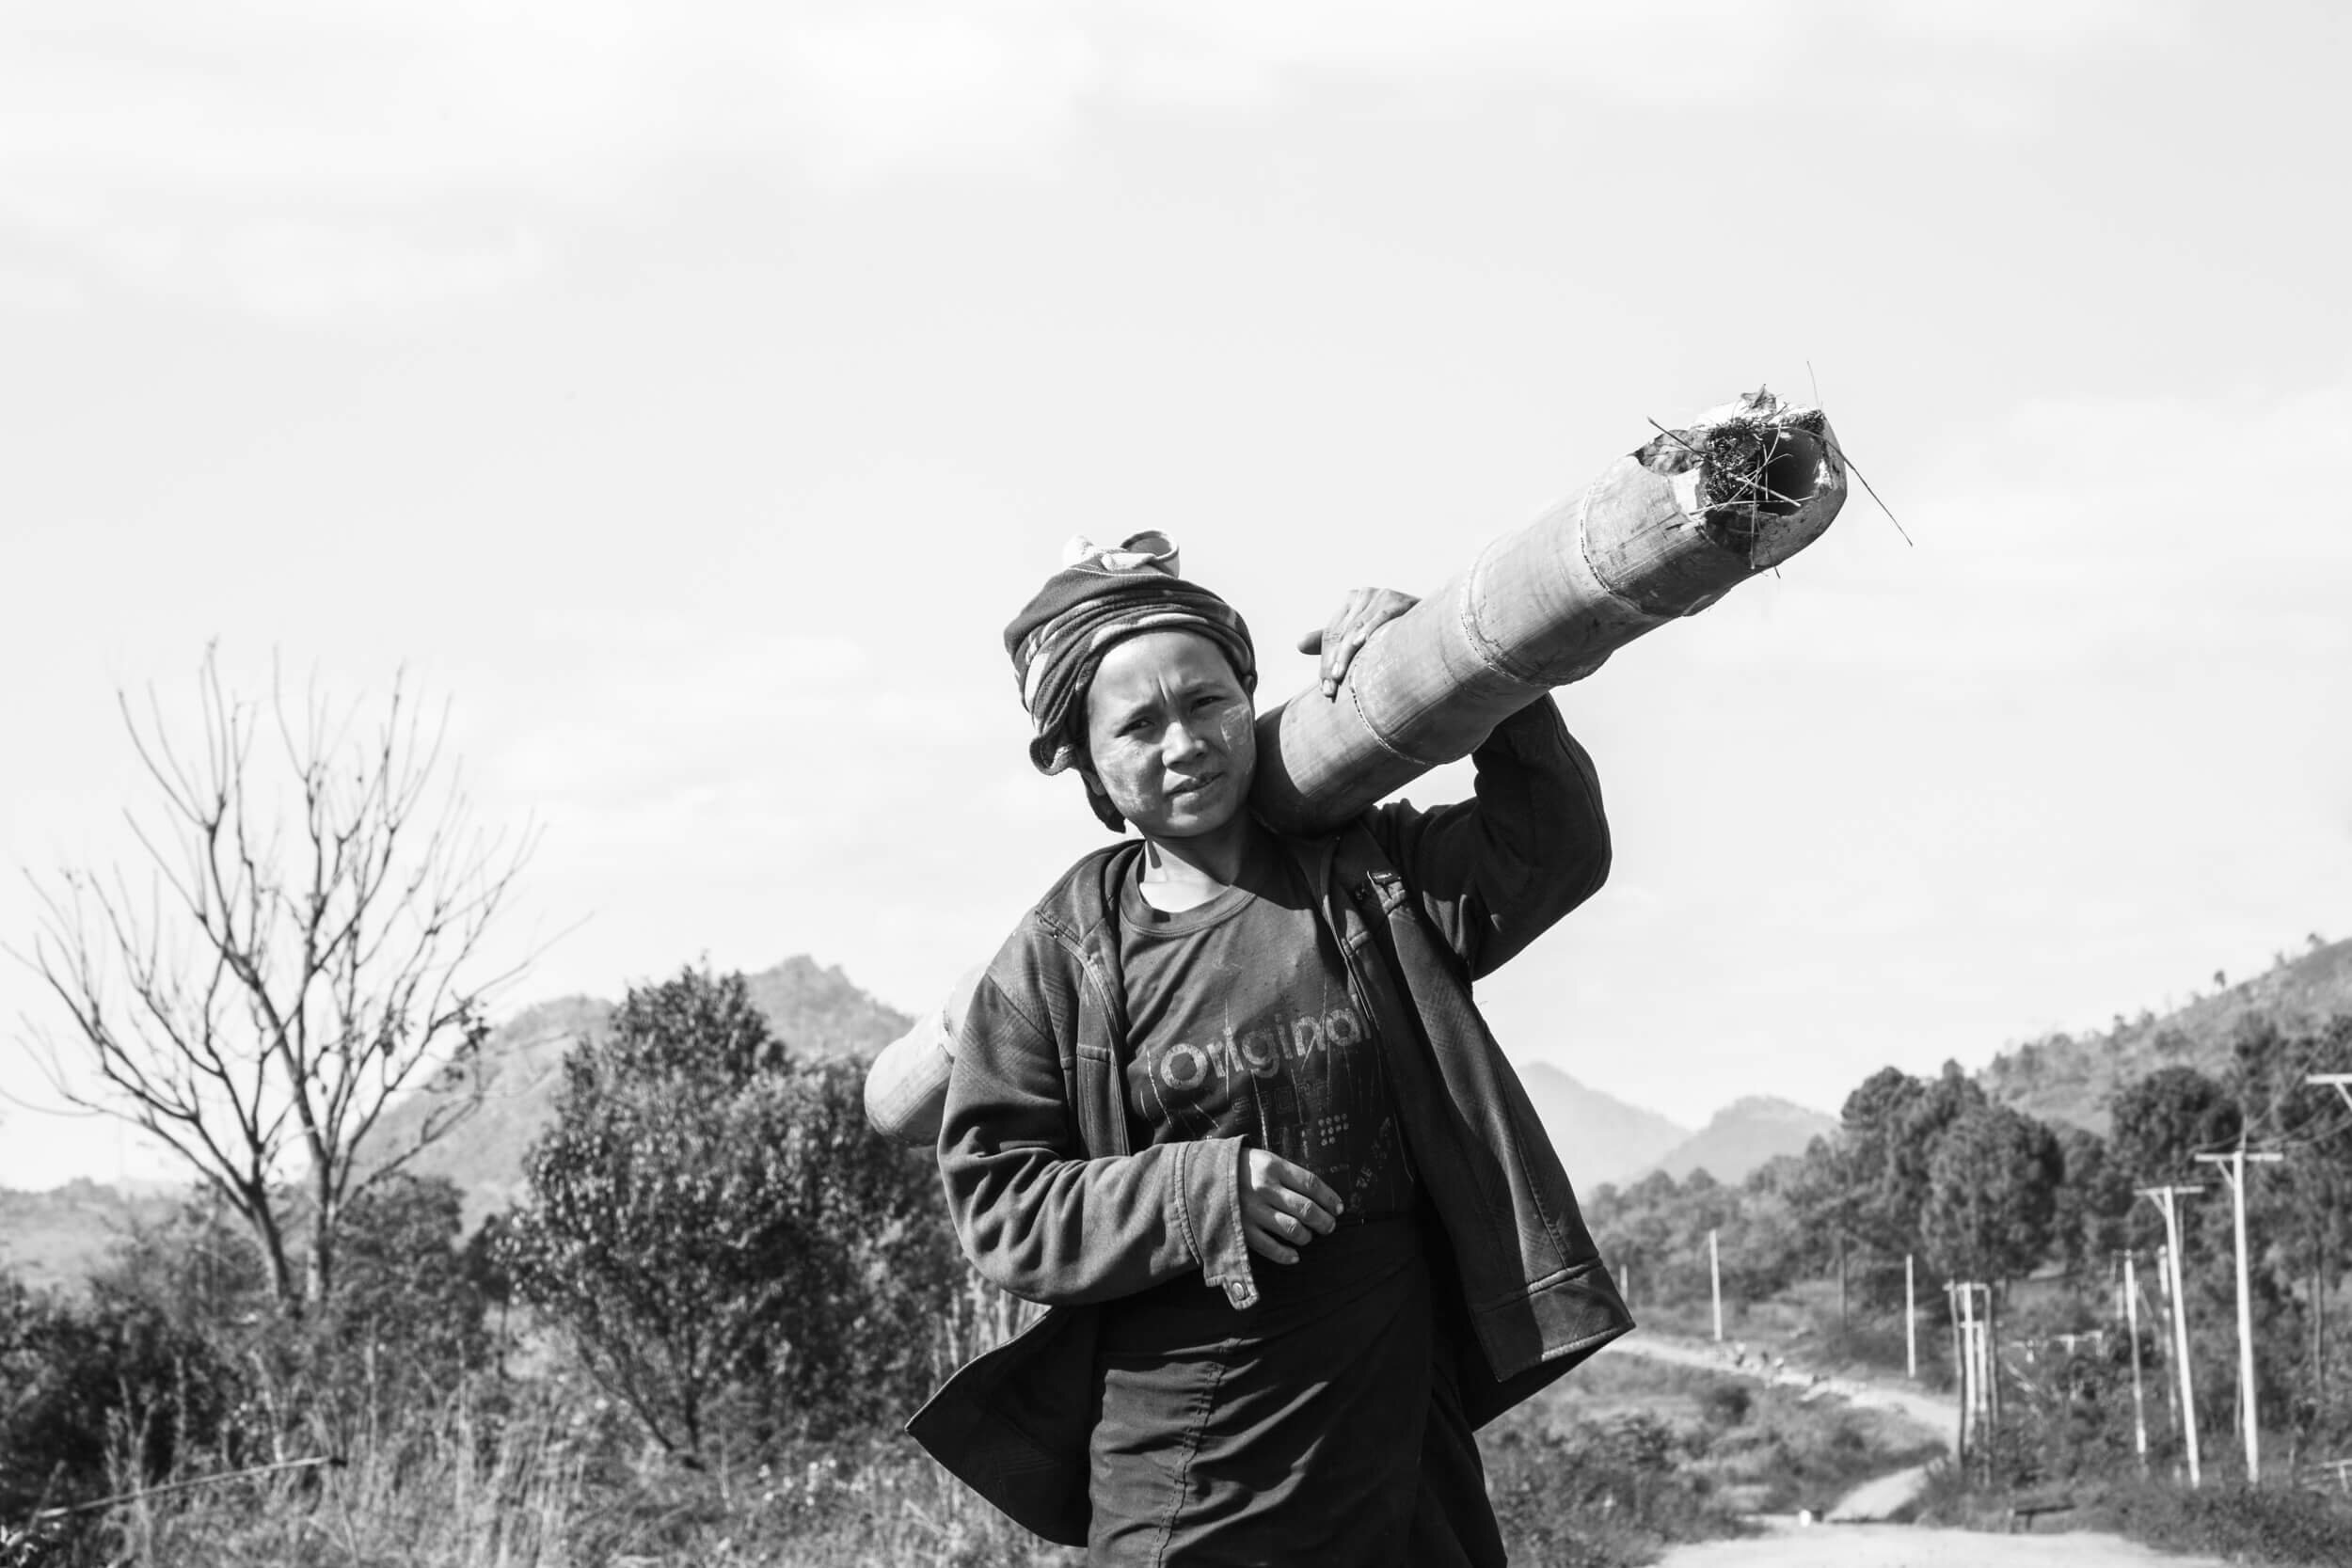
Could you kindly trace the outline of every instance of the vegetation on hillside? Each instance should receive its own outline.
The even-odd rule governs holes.
[[[1773,1354],[1903,1366],[1905,1262],[1917,1285],[1923,1378],[1945,1382],[1951,1354],[1947,1279],[1986,1282],[1999,1307],[2002,1413],[1996,1439],[1969,1470],[1947,1478],[1946,1517],[2058,1496],[2090,1518],[2144,1532],[2197,1522],[2198,1538],[2265,1561],[2337,1562],[2352,1534],[2352,1503],[2288,1497],[2297,1481],[2340,1484],[2318,1462],[2352,1459],[2352,1355],[2339,1332],[2352,1238],[2352,1111],[2312,1073],[2352,1071],[2352,1012],[2307,1026],[2242,1019],[2217,1072],[2171,1064],[2125,1085],[2110,1102],[2111,1137],[2041,1121],[1995,1100],[1954,1065],[1931,1080],[1884,1069],[1849,1096],[1838,1132],[1731,1187],[1700,1173],[1679,1184],[1662,1176],[1595,1194],[1589,1218],[1631,1283],[1635,1310],[1645,1322],[1708,1329],[1711,1264],[1723,1275],[1730,1338],[1770,1342]],[[2156,1263],[2165,1227],[2145,1188],[2201,1185],[2181,1206],[2181,1272],[2198,1428],[2208,1486],[2238,1484],[2238,1328],[2234,1230],[2228,1180],[2205,1156],[2243,1147],[2282,1154],[2247,1174],[2248,1289],[2264,1457],[2262,1497],[2236,1504],[2168,1500],[2158,1494],[2183,1479],[2185,1449],[2168,1297]],[[1793,1325],[1780,1306],[1797,1296],[1817,1302],[1816,1322]],[[2135,1259],[2137,1343],[2123,1299],[2122,1260]],[[2145,1483],[2135,1433],[2140,1420],[2149,1433]]]
[[[2112,1101],[2126,1086],[2165,1067],[2189,1067],[2210,1075],[2228,1070],[2237,1032],[2251,1022],[2304,1032],[2341,1013],[2352,1013],[2352,939],[2331,942],[2312,932],[2295,954],[2280,949],[2265,972],[2237,978],[2216,970],[2208,991],[2191,993],[2177,1009],[2114,1015],[2107,1030],[2080,1035],[2059,1032],[2025,1042],[1995,1056],[1979,1077],[1990,1097],[2044,1120],[2066,1122],[2104,1135],[2109,1131]]]

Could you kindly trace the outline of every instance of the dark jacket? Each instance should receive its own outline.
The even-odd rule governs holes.
[[[1117,894],[1141,847],[1131,840],[1084,858],[1054,886],[999,952],[964,1018],[941,1130],[938,1157],[957,1233],[977,1268],[1010,1293],[1055,1307],[1021,1336],[961,1369],[908,1426],[933,1457],[1017,1521],[1050,1541],[1084,1543],[1096,1304],[1196,1271],[1243,1307],[1257,1293],[1240,1215],[1240,1137],[1133,1147],[1121,1088],[1129,1048],[1118,957]],[[1403,803],[1376,808],[1328,838],[1281,841],[1320,893],[1319,912],[1337,938],[1359,1008],[1386,1026],[1376,1031],[1414,1170],[1442,1226],[1451,1259],[1439,1273],[1459,1290],[1456,1380],[1470,1422],[1483,1425],[1633,1325],[1581,1220],[1570,1183],[1523,1089],[1472,1002],[1470,988],[1601,885],[1610,862],[1607,831],[1593,768],[1547,698],[1507,721],[1474,752],[1475,800],[1423,813]]]

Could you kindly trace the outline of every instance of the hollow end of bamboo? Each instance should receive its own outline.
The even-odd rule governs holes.
[[[1743,580],[1786,562],[1824,532],[1845,501],[1848,472],[1833,431],[1820,408],[1788,404],[1761,388],[1658,436],[1610,466],[1579,496],[1487,546],[1464,573],[1366,641],[1335,701],[1304,691],[1261,717],[1253,810],[1278,831],[1305,835],[1332,830],[1428,769],[1470,753],[1502,719],[1553,689],[1591,675],[1619,647],[1657,626],[1705,609]]]

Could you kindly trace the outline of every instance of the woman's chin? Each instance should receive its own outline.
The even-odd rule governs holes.
[[[1222,784],[1209,789],[1183,796],[1155,816],[1152,826],[1146,830],[1148,836],[1174,839],[1189,839],[1214,836],[1233,827],[1243,817],[1241,797]]]

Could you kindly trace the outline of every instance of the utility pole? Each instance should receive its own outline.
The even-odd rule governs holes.
[[[1722,1291],[1717,1230],[1709,1228],[1709,1243],[1710,1274],[1713,1304],[1713,1329],[1715,1341],[1721,1343],[1724,1338]]]
[[[2323,1284],[2328,1261],[2327,1241],[2324,1233],[2319,1237],[2314,1262],[2314,1282],[2312,1294],[2312,1307],[2313,1348],[2312,1360],[2316,1381],[2315,1392],[2322,1409],[2328,1404],[2327,1340],[2328,1337],[2328,1292]],[[2348,1108],[2352,1108],[2352,1072],[2310,1074],[2306,1081],[2313,1086],[2331,1086],[2337,1089]],[[2346,1473],[2346,1491],[2352,1491],[2352,1473]]]
[[[1996,1364],[1993,1358],[1991,1286],[1980,1282],[1963,1281],[1956,1285],[1960,1308],[1958,1325],[1964,1349],[1962,1398],[1963,1431],[1974,1430],[1984,1476],[1990,1481],[1998,1421],[1993,1384]],[[1981,1288],[1986,1293],[1983,1315],[1977,1313],[1977,1291]]]
[[[1915,1383],[1917,1376],[1916,1314],[1914,1255],[1907,1253],[1905,1259],[1907,1376]]]
[[[2181,1271],[2180,1237],[2176,1201],[2179,1197],[2203,1192],[2202,1185],[2170,1185],[2138,1191],[2138,1195],[2156,1202],[2163,1212],[2168,1235],[2169,1268],[2169,1283],[2173,1306],[2173,1323],[2186,1461],[2192,1489],[2201,1486],[2200,1454],[2185,1318],[2185,1301]]]
[[[2239,1355],[2239,1400],[2248,1484],[2259,1483],[2259,1430],[2250,1313],[2249,1270],[2246,1224],[2245,1166],[2248,1160],[2273,1164],[2284,1158],[2279,1151],[2249,1152],[2242,1146],[2226,1155],[2198,1154],[2196,1161],[2217,1165],[2228,1180],[2233,1201]]]
[[[2127,1251],[2123,1257],[2123,1290],[2127,1328],[2131,1348],[2135,1420],[2136,1450],[2143,1475],[2147,1467],[2147,1433],[2145,1418],[2140,1350],[2137,1333],[2135,1266],[2132,1254]]]
[[[2002,1422],[2002,1398],[1999,1374],[2001,1366],[1998,1343],[1998,1323],[1994,1286],[1991,1281],[1983,1284],[1984,1295],[1984,1311],[1981,1323],[1986,1368],[1986,1393],[1989,1429],[1996,1437]]]
[[[1963,1326],[1954,1281],[1947,1279],[1945,1287],[1947,1299],[1947,1315],[1951,1326],[1955,1378],[1958,1394],[1958,1424],[1955,1440],[1955,1456],[1964,1465],[1967,1449],[1969,1424],[1968,1385]]]
[[[1838,1280],[1838,1330],[1841,1339],[1847,1335],[1849,1326],[1849,1291],[1847,1249],[1845,1234],[1841,1227],[1836,1236],[1836,1262]]]
[[[2165,1323],[2169,1324],[2171,1314],[2176,1310],[2171,1292],[2171,1278],[2169,1262],[2170,1255],[2169,1247],[2159,1245],[2157,1259],[2159,1291],[2163,1298],[2166,1315]],[[2161,1380],[2166,1399],[2168,1431],[2177,1434],[2181,1426],[2178,1398],[2178,1379],[2169,1375]],[[2171,1332],[2169,1326],[2159,1330],[2169,1345]]]

